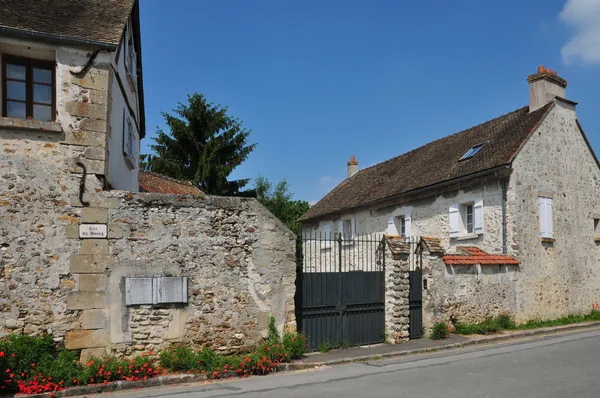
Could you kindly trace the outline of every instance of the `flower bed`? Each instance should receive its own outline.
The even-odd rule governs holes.
[[[270,335],[266,343],[253,352],[244,355],[232,356],[220,355],[207,348],[197,351],[182,345],[172,346],[158,353],[149,352],[130,359],[116,358],[93,358],[86,364],[80,364],[76,353],[55,346],[51,336],[35,337],[20,335],[11,335],[0,340],[0,370],[5,376],[0,379],[0,392],[16,392],[24,394],[54,393],[65,390],[69,387],[96,384],[106,384],[117,381],[129,381],[146,380],[170,372],[200,373],[214,379],[229,377],[268,374],[275,371],[279,363],[285,363],[302,357],[305,351],[306,341],[303,335],[287,333],[281,339],[277,333],[272,319]]]

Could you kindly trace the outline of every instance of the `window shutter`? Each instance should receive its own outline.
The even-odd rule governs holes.
[[[541,197],[539,198],[538,199],[538,213],[539,219],[540,235],[542,238],[547,237],[546,234],[546,229],[545,208],[545,198]]]
[[[355,219],[354,216],[351,220],[351,233],[350,231],[351,236],[350,239],[353,240],[354,240],[356,233],[356,226]]]
[[[547,237],[552,238],[553,238],[553,206],[552,199],[550,198],[545,198],[546,204],[545,208],[546,224],[546,231]]]
[[[411,237],[411,215],[409,214],[405,214],[404,218],[405,224],[405,235],[403,238],[406,240]]]
[[[454,204],[449,207],[449,213],[450,233],[450,237],[455,238],[459,236],[460,232],[460,221],[459,204]]]
[[[393,217],[389,217],[387,223],[387,234],[391,236],[396,235],[397,235],[397,231],[396,229],[394,217],[392,216]]]
[[[483,223],[483,200],[479,200],[474,203],[473,213],[474,211],[474,233],[477,234],[481,234],[484,232]]]
[[[331,225],[326,223],[323,227],[323,233],[321,237],[321,247],[323,248],[327,248],[331,247],[331,240],[330,242],[331,236]]]
[[[128,151],[129,144],[129,140],[127,127],[126,120],[126,112],[124,108],[123,113],[123,124],[122,128],[123,148],[123,152],[127,157],[129,154],[129,149]]]
[[[343,241],[344,237],[344,230],[343,225],[344,227],[344,223],[341,219],[339,222],[338,220],[338,231],[339,235],[342,239]]]

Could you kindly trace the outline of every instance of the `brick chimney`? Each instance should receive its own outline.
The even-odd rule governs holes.
[[[356,157],[352,156],[350,161],[347,163],[348,169],[348,178],[352,177],[352,176],[358,172],[358,161],[354,158]]]
[[[555,96],[566,98],[566,93],[567,81],[561,77],[557,76],[557,72],[539,65],[537,73],[528,76],[530,97],[529,104],[529,111],[532,112],[541,107],[554,100]]]

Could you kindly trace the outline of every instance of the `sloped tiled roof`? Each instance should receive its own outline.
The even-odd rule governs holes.
[[[423,236],[422,238],[421,236],[421,242],[430,253],[444,254],[444,250],[441,244],[441,242],[439,238],[427,237]]]
[[[125,24],[129,17],[133,8],[134,0],[0,0],[0,29],[3,27],[11,30],[35,33],[52,36],[58,38],[86,40],[93,42],[116,46],[120,41]]]
[[[494,169],[511,163],[513,158],[530,135],[540,123],[554,103],[550,103],[530,113],[528,106],[458,133],[432,142],[399,156],[360,171],[342,182],[308,211],[300,220],[317,219],[329,214],[345,211],[408,192]],[[466,160],[458,161],[471,147],[483,143],[484,145],[475,156]]]
[[[145,192],[158,193],[175,194],[198,195],[202,195],[202,191],[197,187],[188,182],[183,181],[172,178],[156,173],[145,171],[139,171],[139,181],[140,191]]]
[[[520,261],[509,255],[497,255],[489,254],[478,248],[473,246],[469,246],[467,247],[460,247],[460,249],[467,254],[461,255],[447,255],[443,256],[444,263],[448,265],[474,265],[478,264],[483,265],[519,265]]]
[[[393,255],[402,254],[410,254],[410,244],[404,240],[404,238],[400,236],[395,236],[385,235],[385,239],[391,252]]]

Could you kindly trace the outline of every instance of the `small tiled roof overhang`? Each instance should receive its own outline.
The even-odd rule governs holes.
[[[188,182],[183,181],[168,177],[157,173],[145,171],[139,171],[139,183],[140,191],[154,193],[178,194],[195,195],[201,195],[202,191],[197,187]]]
[[[439,238],[427,237],[423,236],[422,238],[421,236],[421,241],[429,252],[433,254],[443,254],[444,250],[441,244],[441,242]]]
[[[478,248],[473,246],[472,246],[458,248],[467,254],[461,255],[447,255],[443,256],[443,260],[446,265],[474,265],[478,264],[483,265],[519,265],[520,261],[513,257],[508,255],[499,255],[489,254]]]
[[[410,244],[406,242],[402,236],[395,236],[385,235],[385,239],[392,254],[396,255],[399,254],[410,254]]]

